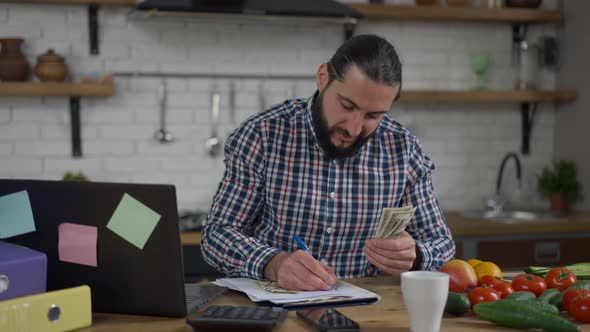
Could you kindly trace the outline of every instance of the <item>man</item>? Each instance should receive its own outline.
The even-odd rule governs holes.
[[[285,288],[300,290],[328,290],[338,278],[371,276],[381,273],[396,275],[411,269],[435,270],[454,256],[455,245],[433,192],[431,176],[435,166],[422,150],[415,136],[386,115],[399,94],[401,87],[401,64],[393,46],[383,39],[372,35],[360,35],[346,42],[338,49],[329,62],[321,65],[316,74],[317,93],[309,99],[288,100],[248,119],[227,140],[225,148],[226,171],[214,199],[203,234],[201,248],[206,261],[228,275],[273,280]],[[399,238],[374,239],[383,208],[411,205],[417,208],[413,220]],[[294,235],[299,235],[309,247],[310,253],[298,248]]]

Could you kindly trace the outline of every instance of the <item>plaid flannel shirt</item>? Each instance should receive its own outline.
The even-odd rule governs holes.
[[[406,230],[415,240],[419,257],[417,269],[435,270],[454,256],[455,245],[433,191],[431,176],[434,166],[431,160],[423,153],[416,136],[386,115],[372,137],[353,158],[329,161],[318,144],[313,128],[311,104],[312,98],[289,100],[251,117],[230,135],[224,148],[226,169],[213,201],[203,233],[201,248],[204,258],[208,263],[227,275],[262,279],[266,263],[281,251],[292,252],[299,249],[293,235],[299,234],[307,244],[315,258],[333,267],[339,279],[378,275],[380,271],[369,263],[363,251],[365,241],[375,236],[383,208],[404,206],[410,204],[418,208]]]

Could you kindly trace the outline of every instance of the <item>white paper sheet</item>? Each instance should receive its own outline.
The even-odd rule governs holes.
[[[282,304],[306,301],[328,299],[336,297],[346,299],[380,298],[377,294],[371,292],[340,280],[336,281],[336,288],[325,291],[299,291],[295,294],[281,294],[268,292],[259,287],[253,279],[245,278],[222,278],[215,280],[214,284],[232,289],[237,291],[244,292],[253,302],[268,301],[278,304]]]

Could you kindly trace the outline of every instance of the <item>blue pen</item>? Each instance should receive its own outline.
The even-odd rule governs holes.
[[[294,237],[300,248],[305,251],[311,255],[311,251],[310,250],[304,242],[299,235],[294,235]]]
[[[313,256],[309,248],[304,242],[299,235],[294,235],[294,238],[295,240],[298,244],[300,248],[308,253]],[[332,286],[332,289],[336,289],[336,284],[335,282]]]

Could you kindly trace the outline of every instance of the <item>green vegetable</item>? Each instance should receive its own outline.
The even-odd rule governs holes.
[[[573,272],[578,280],[590,280],[590,263],[578,263],[570,265],[564,266],[562,268],[567,268]],[[544,277],[551,268],[548,267],[530,266],[523,270],[528,273],[542,277]]]
[[[541,329],[547,332],[577,332],[581,331],[580,327],[557,315],[543,311],[526,301],[505,300],[505,299],[500,301],[480,303],[474,306],[473,310],[478,315],[480,319],[492,322],[499,325],[513,328],[528,329]]]
[[[568,290],[573,289],[586,289],[590,290],[590,280],[578,280],[576,283],[560,293],[559,295],[552,298],[549,303],[550,304],[555,305],[561,312],[563,309],[563,296]]]
[[[546,289],[538,298],[539,301],[545,303],[551,303],[551,300],[555,297],[560,295],[560,291],[558,289],[552,288],[548,288],[550,289]]]
[[[527,301],[534,300],[536,299],[536,295],[534,293],[527,291],[517,291],[505,297],[506,300]]]
[[[465,294],[461,293],[449,292],[445,309],[447,313],[457,316],[463,315],[468,312],[471,306],[470,300]]]
[[[531,300],[523,301],[537,308],[542,311],[553,314],[557,315],[560,311],[556,306],[543,302],[542,302],[537,299],[533,300]]]

